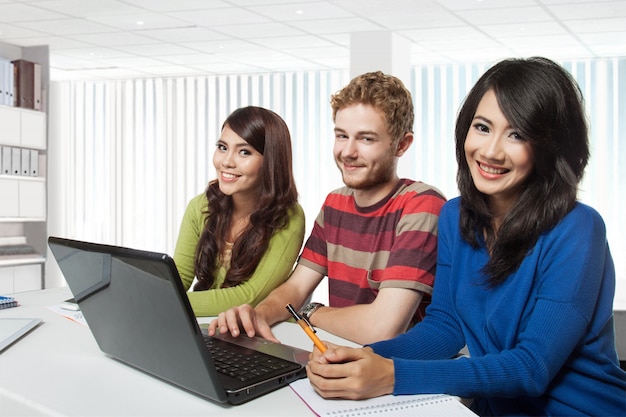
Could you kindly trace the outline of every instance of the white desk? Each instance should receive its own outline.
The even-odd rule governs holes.
[[[205,400],[121,363],[104,355],[99,349],[88,328],[49,310],[46,306],[58,304],[72,295],[68,288],[59,288],[15,294],[15,298],[21,303],[20,307],[0,310],[0,317],[23,317],[44,318],[43,324],[0,354],[0,416],[22,415],[117,416],[221,416],[229,414],[239,416],[309,416],[314,415],[290,388],[286,387],[239,406],[222,405]],[[275,327],[275,334],[284,343],[310,350],[313,345],[297,324],[281,323]],[[343,344],[351,344],[320,329],[319,334],[322,340]]]

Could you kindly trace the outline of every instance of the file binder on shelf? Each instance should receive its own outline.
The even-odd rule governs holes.
[[[14,88],[15,102],[17,107],[27,108],[37,110],[41,110],[41,65],[27,60],[19,59],[12,62],[14,66]]]
[[[30,149],[21,149],[21,158],[20,171],[20,175],[26,176],[30,176],[30,162],[31,158],[30,155]]]
[[[0,104],[8,106],[15,106],[13,101],[14,97],[14,67],[12,63],[9,59],[4,58],[0,58]]]
[[[11,61],[7,61],[8,69],[7,73],[8,75],[8,83],[7,88],[8,96],[6,105],[10,106],[15,106],[15,101],[14,82],[15,74],[14,69],[14,65]]]
[[[21,173],[21,149],[19,148],[12,147],[11,150],[11,175],[20,175]]]
[[[1,174],[4,175],[11,175],[12,173],[12,148],[8,146],[2,146],[1,148],[2,166],[2,170]]]
[[[38,150],[32,149],[30,151],[30,176],[36,177],[39,176],[39,171],[38,167],[39,163],[39,154]]]
[[[33,81],[34,85],[33,87],[34,101],[33,105],[34,110],[41,111],[42,107],[42,101],[41,97],[42,93],[41,76],[41,65],[36,63],[34,65],[34,77]]]
[[[9,69],[6,65],[7,59],[0,57],[0,105],[7,105],[5,94],[7,90],[8,76],[5,72]]]

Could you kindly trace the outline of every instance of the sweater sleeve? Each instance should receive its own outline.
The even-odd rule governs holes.
[[[610,317],[611,302],[607,301],[611,292],[610,279],[604,279],[609,255],[603,222],[595,211],[578,207],[543,238],[533,250],[541,254],[536,264],[520,266],[517,274],[530,274],[537,286],[536,297],[527,301],[533,307],[528,309],[528,315],[511,345],[492,352],[474,355],[454,360],[443,360],[447,353],[438,359],[434,349],[437,345],[445,350],[441,343],[459,331],[450,322],[454,317],[454,307],[440,298],[451,297],[445,271],[446,242],[440,242],[442,270],[438,266],[431,315],[400,338],[394,347],[393,341],[371,345],[375,352],[394,359],[395,373],[394,394],[431,393],[441,392],[466,397],[535,397],[544,394],[553,381],[571,377],[558,375],[575,350],[586,344],[585,335],[592,341],[597,340],[610,320],[600,319],[596,329],[589,325],[593,316]],[[451,308],[447,316],[441,309]],[[596,353],[602,353],[601,346]]]
[[[210,289],[205,291],[187,292],[195,316],[215,316],[231,307],[243,304],[250,304],[254,306],[262,300],[275,288],[284,282],[290,274],[294,266],[295,261],[300,251],[304,237],[305,219],[302,207],[298,203],[289,211],[289,221],[286,227],[275,232],[270,241],[267,250],[250,279],[234,287]]]
[[[190,200],[183,216],[173,257],[183,284],[185,290],[189,290],[195,276],[195,255],[196,247],[203,229],[208,203],[204,192]]]

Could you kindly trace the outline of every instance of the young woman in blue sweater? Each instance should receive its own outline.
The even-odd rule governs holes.
[[[618,366],[612,309],[615,286],[615,272],[602,219],[594,209],[576,201],[577,190],[590,154],[582,96],[576,82],[560,66],[544,58],[501,61],[485,73],[469,93],[459,113],[455,131],[460,197],[447,202],[440,215],[438,240],[438,261],[432,302],[423,321],[403,335],[358,349],[331,345],[324,354],[315,349],[308,366],[308,376],[315,390],[324,397],[365,398],[387,394],[444,393],[473,399],[472,409],[482,416],[578,416],[626,416],[626,373]],[[470,356],[455,357],[465,345]]]

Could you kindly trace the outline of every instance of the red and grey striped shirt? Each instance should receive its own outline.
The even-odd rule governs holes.
[[[427,184],[407,179],[401,179],[389,195],[374,205],[367,207],[357,207],[352,189],[345,186],[328,194],[298,261],[297,262],[329,277],[329,300],[331,306],[338,307],[372,303],[380,288],[390,287],[415,289],[424,293],[423,301],[412,322],[421,320],[426,306],[430,302],[436,267],[437,229],[439,213],[446,199],[436,188]]]

